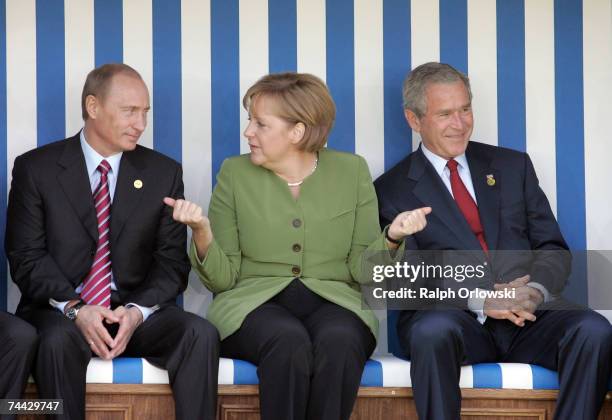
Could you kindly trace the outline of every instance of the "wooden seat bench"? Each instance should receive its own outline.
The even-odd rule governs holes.
[[[460,384],[463,397],[462,418],[478,420],[495,419],[501,420],[516,419],[551,419],[558,392],[556,373],[538,366],[522,364],[491,363],[462,367]],[[144,359],[119,358],[111,362],[93,359],[88,368],[86,405],[88,419],[105,420],[123,419],[173,419],[174,404],[166,372],[151,365]],[[351,419],[374,420],[417,419],[409,376],[410,362],[388,355],[374,357],[368,361],[362,377],[362,383]],[[243,360],[221,359],[219,377],[218,420],[259,420],[259,406],[256,367]],[[600,419],[612,420],[612,392],[609,392]],[[30,383],[25,396],[36,398],[36,386]],[[23,416],[19,419],[38,418]]]

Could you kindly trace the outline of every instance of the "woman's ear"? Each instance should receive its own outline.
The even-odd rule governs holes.
[[[291,139],[293,144],[297,144],[298,143],[303,139],[305,132],[305,125],[301,122],[297,122],[294,126],[291,131]]]

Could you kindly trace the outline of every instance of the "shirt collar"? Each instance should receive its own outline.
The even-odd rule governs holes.
[[[448,160],[437,155],[428,149],[422,141],[421,143],[421,148],[425,156],[433,166],[436,171],[439,175],[443,174],[446,167]],[[469,171],[467,159],[465,153],[460,155],[453,158],[458,164],[460,169],[465,169]]]
[[[82,129],[80,133],[80,139],[81,147],[83,151],[87,168],[88,175],[90,179],[96,171],[102,160],[106,160],[111,167],[111,172],[116,176],[118,174],[122,152],[116,154],[105,158],[89,145],[85,138],[84,129]]]

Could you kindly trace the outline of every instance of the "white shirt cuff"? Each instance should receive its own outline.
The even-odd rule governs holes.
[[[156,305],[152,307],[145,307],[138,305],[134,303],[129,303],[125,305],[126,308],[135,307],[139,309],[143,317],[143,322],[147,320],[149,316],[159,309],[159,305]]]
[[[60,302],[55,300],[51,298],[49,300],[49,304],[56,309],[63,313],[65,313],[64,311],[65,307],[69,302],[70,301],[66,301]]]
[[[550,293],[546,288],[546,287],[541,284],[537,282],[530,282],[525,285],[534,288],[538,290],[542,293],[544,300],[543,302],[546,303],[550,301],[551,297]]]
[[[468,300],[468,308],[477,315],[477,321],[482,324],[486,321],[487,317],[484,313],[484,308],[485,298],[471,297]],[[476,288],[477,291],[481,289]]]

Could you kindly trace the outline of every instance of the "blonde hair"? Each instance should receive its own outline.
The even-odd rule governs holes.
[[[287,72],[267,75],[260,79],[248,89],[242,100],[243,106],[247,111],[257,98],[263,97],[273,99],[277,112],[277,116],[293,124],[302,123],[305,127],[304,135],[298,146],[300,150],[311,152],[317,151],[324,147],[335,119],[335,105],[328,89],[321,79],[313,75],[304,73]]]

